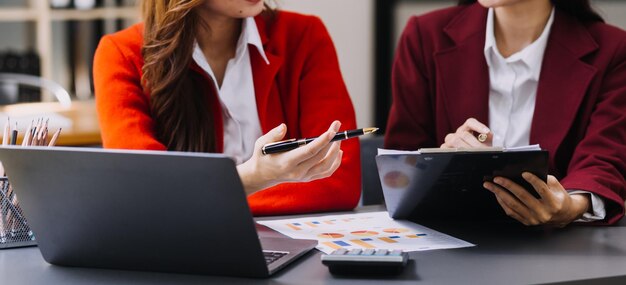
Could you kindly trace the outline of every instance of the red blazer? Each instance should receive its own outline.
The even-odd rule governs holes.
[[[536,105],[530,133],[530,144],[539,144],[550,153],[549,168],[566,189],[586,190],[604,198],[607,212],[606,223],[614,223],[624,215],[624,202],[626,191],[626,32],[603,23],[584,24],[564,12],[557,10],[545,53],[537,92]],[[446,134],[454,132],[466,119],[473,117],[482,122],[488,122],[489,74],[484,54],[486,18],[488,10],[477,4],[449,8],[418,17],[411,18],[401,38],[393,69],[393,103],[389,119],[385,147],[399,149],[417,149],[423,147],[436,147],[443,143]]]
[[[264,134],[281,123],[286,123],[288,129],[287,138],[315,137],[324,132],[333,120],[341,120],[343,129],[356,129],[355,113],[341,74],[335,49],[327,30],[318,18],[280,11],[271,21],[259,16],[255,18],[270,65],[266,64],[256,48],[250,49],[251,62],[259,117]],[[140,84],[143,61],[141,53],[143,25],[139,24],[115,34],[103,37],[95,54],[94,67],[95,95],[104,148],[163,150],[167,148],[155,137],[155,122],[150,113],[150,95],[145,93]],[[285,183],[256,193],[248,197],[250,208],[255,215],[283,214],[353,209],[359,200],[361,188],[360,163],[360,152],[358,139],[343,141],[341,148],[344,152],[341,166],[331,177],[307,183]],[[216,124],[216,139],[219,152],[223,150],[223,132],[221,107],[212,83],[205,73],[193,62],[189,68],[200,75],[201,83],[207,87],[204,96],[210,96],[211,109],[206,111],[213,113]]]

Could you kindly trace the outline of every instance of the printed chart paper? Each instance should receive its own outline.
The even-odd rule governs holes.
[[[367,213],[323,216],[294,219],[263,221],[258,221],[259,224],[264,225],[292,238],[301,239],[314,239],[319,241],[316,248],[328,254],[337,249],[343,248],[348,249],[400,249],[407,252],[416,251],[469,247],[475,245],[408,221],[394,220],[389,217],[388,213],[383,211]]]

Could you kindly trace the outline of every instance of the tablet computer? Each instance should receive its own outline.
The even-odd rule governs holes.
[[[407,153],[380,155],[376,158],[378,170],[387,209],[392,218],[416,220],[425,219],[498,219],[507,216],[497,202],[494,194],[483,187],[484,181],[490,181],[497,176],[506,177],[521,185],[537,198],[539,194],[520,176],[524,172],[531,172],[546,182],[548,170],[548,152],[543,150],[514,152],[498,151],[474,152]]]

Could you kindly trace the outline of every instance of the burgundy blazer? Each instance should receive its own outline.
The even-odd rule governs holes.
[[[550,153],[549,170],[566,189],[578,189],[595,193],[604,199],[608,217],[602,223],[616,223],[624,214],[624,202],[626,191],[626,32],[603,23],[584,23],[557,9],[543,60],[530,136],[530,144],[539,144]],[[385,141],[385,148],[413,150],[424,147],[436,147],[442,144],[446,135],[455,131],[467,119],[472,117],[484,123],[488,123],[489,76],[484,50],[487,9],[477,4],[444,9],[410,19],[400,40],[392,73],[393,99]]]

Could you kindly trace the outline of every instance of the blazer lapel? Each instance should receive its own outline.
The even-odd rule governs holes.
[[[472,117],[488,125],[489,74],[484,54],[485,30],[487,15],[487,10],[478,4],[473,4],[451,21],[444,31],[455,43],[454,47],[435,52],[435,62],[437,73],[437,92],[443,95],[443,102],[449,122],[449,131],[454,130],[463,124],[467,119]]]
[[[598,49],[597,44],[582,24],[569,16],[557,10],[544,57],[538,88],[534,115],[531,127],[530,144],[539,144],[545,149],[557,149],[567,134],[574,122],[577,113],[589,86],[597,71],[595,67],[587,64],[581,60],[582,57]]]
[[[269,40],[266,31],[267,27],[266,20],[264,15],[260,15],[255,18],[256,22],[264,49],[265,54],[270,64],[267,64],[257,49],[252,47],[250,50],[250,55],[256,99],[257,108],[263,133],[267,132],[285,121],[278,89],[275,83],[276,77],[279,70],[283,63],[284,59],[280,56],[271,53],[271,49],[268,49]]]

